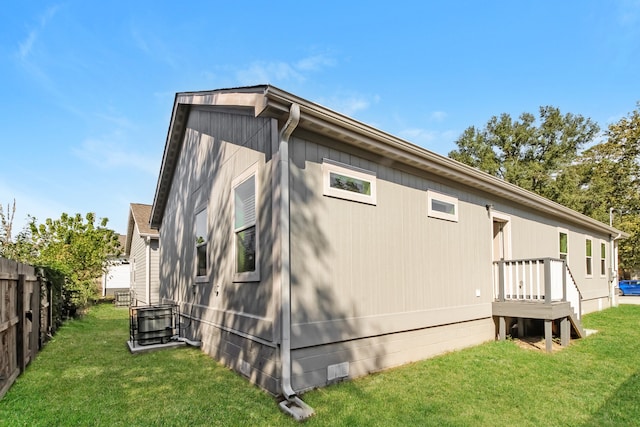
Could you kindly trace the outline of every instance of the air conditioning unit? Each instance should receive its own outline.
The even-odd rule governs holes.
[[[130,329],[132,342],[142,345],[159,344],[167,343],[173,336],[177,335],[176,325],[179,314],[177,305],[159,305],[155,306],[130,307]]]

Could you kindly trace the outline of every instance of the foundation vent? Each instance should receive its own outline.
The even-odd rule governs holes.
[[[329,365],[327,368],[327,380],[332,381],[337,379],[344,378],[349,376],[349,362],[344,362],[337,364]]]
[[[251,368],[251,366],[248,362],[241,359],[240,362],[240,372],[244,375],[248,377],[250,376]]]

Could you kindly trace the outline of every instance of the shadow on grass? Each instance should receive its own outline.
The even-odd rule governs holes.
[[[619,387],[593,415],[583,426],[616,426],[623,425],[627,426],[636,425],[640,425],[640,406],[638,403],[638,395],[640,391],[640,371],[636,371]]]

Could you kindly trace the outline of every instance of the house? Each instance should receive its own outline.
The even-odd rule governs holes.
[[[541,328],[550,342],[554,330],[566,344],[571,335],[581,336],[580,315],[611,306],[616,239],[625,236],[615,229],[530,192],[275,87],[268,85],[176,94],[150,220],[162,235],[160,254],[160,300],[178,304],[189,327],[184,332],[203,342],[203,350],[269,391],[284,396],[283,409],[303,417],[309,413],[298,395],[302,391],[505,336],[516,329]]]
[[[122,255],[109,257],[107,271],[103,274],[101,286],[102,288],[102,297],[111,296],[118,292],[129,292],[130,288],[130,271],[128,257],[125,253],[120,254]],[[126,243],[126,236],[119,233],[118,240],[121,248],[124,248]]]
[[[133,301],[131,305],[150,305],[159,303],[159,233],[157,229],[149,225],[151,206],[147,204],[131,203],[129,213],[125,250],[125,254],[129,257],[130,267],[130,281]]]

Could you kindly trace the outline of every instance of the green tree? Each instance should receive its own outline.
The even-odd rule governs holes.
[[[635,110],[609,126],[606,132],[607,141],[597,148],[597,152],[608,154],[609,156],[602,155],[592,160],[590,169],[592,173],[589,183],[590,197],[596,199],[597,193],[606,194],[605,199],[601,204],[614,208],[614,226],[630,234],[630,237],[620,242],[619,256],[621,268],[628,272],[640,270],[640,103],[637,103]],[[585,209],[586,213],[601,220],[603,215],[597,210],[590,212]],[[596,188],[598,182],[606,182],[600,189]]]
[[[40,267],[47,267],[66,277],[65,292],[70,300],[72,307],[81,309],[85,307],[91,299],[97,296],[97,285],[99,279],[108,267],[108,256],[120,254],[118,236],[113,230],[106,227],[109,219],[103,218],[98,222],[94,213],[89,213],[84,216],[77,214],[73,216],[63,213],[60,218],[55,220],[47,219],[44,224],[38,224],[36,219],[31,217],[28,232],[22,233],[17,237],[14,252],[14,259]]]
[[[474,127],[467,128],[456,142],[458,149],[451,151],[449,157],[462,162],[553,200],[567,199],[567,191],[575,190],[578,177],[569,168],[577,158],[580,149],[585,145],[591,143],[598,134],[599,128],[596,123],[579,115],[562,114],[557,107],[548,106],[539,108],[538,122],[534,114],[522,113],[518,120],[513,120],[509,114],[504,113],[498,117],[494,115],[482,130]],[[568,203],[573,205],[573,200],[563,200]]]

